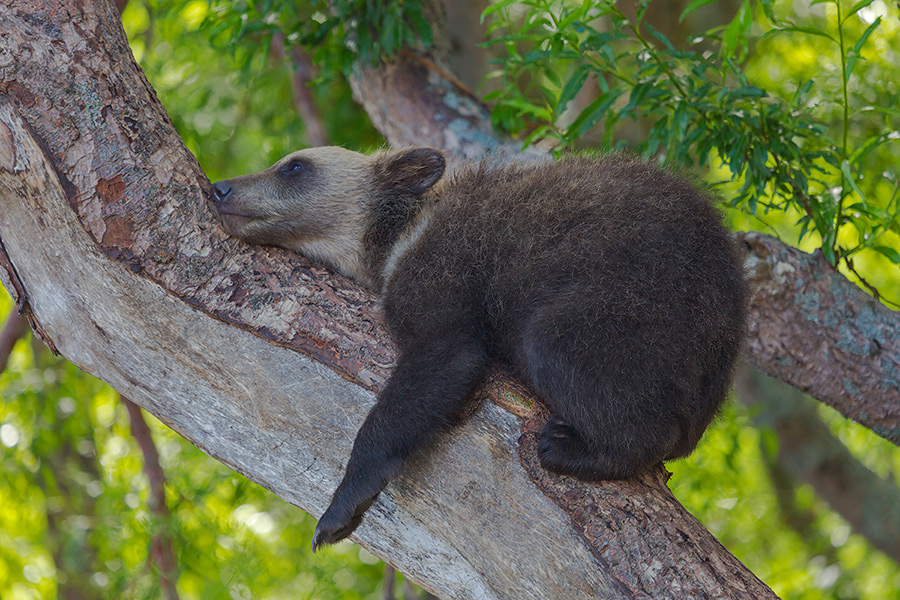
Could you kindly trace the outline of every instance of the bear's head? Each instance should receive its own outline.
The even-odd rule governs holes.
[[[294,152],[264,171],[213,183],[209,196],[226,232],[249,243],[275,245],[299,252],[307,257],[325,264],[369,287],[378,288],[381,265],[390,247],[426,204],[422,198],[442,176],[445,168],[445,160],[439,151],[428,148],[412,148],[378,153],[370,156],[337,147],[317,147]]]

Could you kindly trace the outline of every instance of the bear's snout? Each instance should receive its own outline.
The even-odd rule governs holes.
[[[211,188],[211,196],[214,202],[217,203],[224,201],[233,193],[233,186],[227,181],[220,181],[213,184]]]

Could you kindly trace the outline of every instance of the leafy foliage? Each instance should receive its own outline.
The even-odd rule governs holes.
[[[131,1],[122,17],[135,55],[153,85],[185,143],[197,157],[207,174],[214,180],[262,170],[286,154],[303,146],[306,140],[305,127],[293,106],[291,84],[294,67],[287,61],[271,57],[272,32],[260,33],[256,26],[247,25],[240,33],[242,43],[227,44],[220,39],[224,34],[217,30],[218,19],[205,0],[148,0],[143,4]],[[361,149],[374,148],[382,143],[382,138],[370,124],[366,115],[353,101],[347,84],[342,75],[337,75],[311,88],[316,102],[328,110],[324,125],[331,143]],[[250,15],[242,21],[253,21]],[[219,39],[212,45],[210,38]]]
[[[900,97],[895,84],[896,62],[872,60],[873,46],[886,47],[896,59],[900,50],[895,22],[885,31],[883,16],[874,13],[873,0],[863,0],[846,9],[839,0],[817,0],[812,5],[826,5],[821,14],[800,25],[777,14],[775,0],[764,0],[754,7],[748,0],[741,0],[731,21],[692,38],[686,48],[678,47],[647,20],[648,0],[639,1],[635,17],[627,16],[615,1],[500,0],[486,10],[493,45],[502,45],[507,55],[498,61],[502,88],[492,93],[495,124],[522,136],[526,143],[551,141],[558,151],[577,146],[601,121],[605,127],[600,142],[611,147],[621,146],[621,126],[629,120],[647,131],[637,150],[681,165],[708,164],[728,178],[727,195],[732,205],[753,216],[799,214],[794,226],[798,242],[813,232],[829,263],[853,269],[853,258],[866,250],[900,267],[897,239],[900,232],[900,185],[895,155],[900,134]],[[788,49],[778,52],[772,43],[775,37],[815,38],[818,68],[766,80],[759,69],[792,60]],[[693,0],[680,15],[683,20],[710,1]],[[514,7],[527,6],[527,15],[520,20]],[[828,68],[838,68],[837,76],[828,76]]]
[[[770,454],[777,449],[778,441],[770,431],[752,426],[756,411],[736,402],[726,405],[725,412],[704,436],[697,450],[685,459],[666,464],[672,474],[670,486],[677,499],[754,573],[785,599],[849,599],[900,600],[900,568],[887,557],[871,549],[865,539],[853,532],[849,524],[826,506],[809,485],[798,485],[786,495],[791,506],[783,507],[769,468]],[[900,453],[895,446],[824,406],[820,411],[855,456],[879,473],[900,473]],[[809,522],[808,530],[802,533],[793,528],[791,512],[802,513]]]
[[[230,48],[261,49],[264,54],[273,35],[283,33],[288,43],[301,45],[313,49],[316,64],[320,65],[326,79],[349,70],[356,60],[371,65],[382,59],[391,57],[401,49],[411,47],[426,48],[432,45],[432,33],[424,13],[422,3],[414,0],[401,1],[369,0],[313,0],[307,3],[290,2],[283,0],[265,0],[260,3],[213,0],[208,25],[213,40]]]

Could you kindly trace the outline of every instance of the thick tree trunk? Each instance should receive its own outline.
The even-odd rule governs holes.
[[[313,514],[320,515],[339,477],[356,430],[384,381],[394,357],[369,295],[351,283],[284,251],[248,247],[224,236],[205,201],[206,178],[176,134],[130,53],[112,7],[103,3],[75,6],[24,3],[0,6],[0,178],[0,277],[43,340],[77,365],[102,378],[215,457]],[[536,463],[533,440],[543,418],[531,396],[500,374],[486,385],[470,419],[430,451],[416,458],[369,512],[355,539],[443,598],[709,597],[762,599],[773,595],[671,497],[662,468],[634,481],[589,485],[546,473]]]

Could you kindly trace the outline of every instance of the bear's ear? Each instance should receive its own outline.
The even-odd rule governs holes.
[[[430,148],[413,148],[401,151],[396,154],[386,157],[383,172],[383,183],[389,188],[415,194],[421,194],[428,190],[440,179],[444,172],[446,163],[442,153],[438,150]]]

